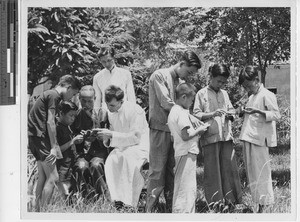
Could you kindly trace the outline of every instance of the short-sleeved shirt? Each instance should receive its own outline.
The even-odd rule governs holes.
[[[72,139],[72,132],[69,127],[70,126],[65,125],[60,122],[57,122],[56,126],[57,136],[57,141],[59,146],[61,146],[68,142]],[[58,166],[70,167],[73,158],[74,160],[75,156],[74,153],[71,148],[72,147],[70,147],[63,152],[62,153],[63,157],[62,159],[58,159],[57,162]]]
[[[57,108],[58,104],[61,100],[61,97],[57,91],[57,90],[53,89],[52,90],[48,90],[44,92],[43,93],[37,100],[31,109],[29,113],[28,120],[28,135],[30,136],[34,136],[46,138],[49,137],[47,129],[48,111],[49,110],[54,110],[57,114]]]
[[[172,108],[169,114],[168,119],[168,125],[170,129],[171,135],[173,136],[174,140],[174,145],[175,157],[186,155],[189,153],[196,154],[200,153],[199,152],[198,143],[198,136],[196,136],[190,139],[191,140],[184,141],[181,136],[181,132],[185,127],[193,128],[192,124],[189,117],[189,110],[185,109],[179,105],[175,104]]]
[[[228,111],[234,109],[231,103],[227,92],[221,89],[217,92],[213,90],[210,86],[207,86],[197,92],[195,99],[194,107],[193,111],[194,115],[201,119],[204,113],[208,113],[216,111],[218,109],[222,109]],[[233,140],[231,125],[231,121],[227,120],[224,115],[220,117],[218,116],[205,120],[206,123],[207,121],[210,125],[207,131],[202,135],[200,140],[202,146],[222,141],[226,141]]]
[[[72,132],[73,130],[74,135],[76,135],[80,134],[81,130],[88,130],[92,129],[94,125],[93,122],[92,117],[88,115],[84,109],[79,109],[77,112],[75,120],[71,126],[70,125]],[[108,154],[107,148],[103,145],[103,142],[96,139],[95,141],[91,143],[91,146],[88,152],[88,154],[89,154],[96,157],[106,158]],[[80,144],[76,144],[76,150],[79,155],[83,154],[84,152],[84,142]]]

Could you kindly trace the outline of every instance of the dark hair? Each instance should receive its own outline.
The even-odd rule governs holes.
[[[74,103],[70,101],[61,101],[58,106],[58,110],[62,113],[65,114],[72,110],[77,111],[78,109],[78,108],[75,103]]]
[[[61,77],[58,84],[59,86],[63,86],[70,85],[72,89],[79,90],[81,89],[81,84],[79,80],[75,77],[71,75],[65,75]]]
[[[187,97],[192,96],[196,89],[193,85],[189,83],[184,82],[182,83],[181,83],[177,86],[175,90],[175,94],[177,99],[183,95],[185,94]]]
[[[117,101],[123,100],[124,96],[124,92],[120,87],[113,85],[111,85],[107,87],[105,91],[105,101],[107,102],[111,102],[113,98],[116,98]]]
[[[198,68],[199,70],[202,66],[201,62],[198,56],[192,51],[189,50],[184,52],[181,58],[181,61],[183,61],[187,64],[186,65],[190,67],[190,66],[194,66]]]
[[[226,78],[228,78],[230,75],[230,71],[228,67],[224,64],[215,64],[211,66],[210,65],[208,72],[209,70],[209,72],[212,76],[213,77],[222,76]]]
[[[257,77],[258,79],[258,67],[249,65],[247,66],[240,71],[239,80],[239,84],[242,85],[245,80],[252,81],[256,79]]]
[[[100,58],[109,54],[112,56],[110,57],[114,57],[115,53],[114,49],[110,47],[102,47],[97,54],[98,58],[100,59]]]

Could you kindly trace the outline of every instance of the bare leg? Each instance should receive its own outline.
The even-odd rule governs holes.
[[[58,180],[58,174],[57,169],[55,164],[50,166],[45,162],[47,161],[42,161],[44,162],[41,162],[43,168],[46,175],[47,180],[46,180],[43,191],[41,201],[41,206],[43,206],[44,207],[46,203],[48,205],[52,196],[55,185],[55,184]]]
[[[42,196],[43,189],[46,181],[46,175],[44,171],[42,166],[41,161],[37,161],[38,173],[38,179],[36,189],[36,211],[39,212],[40,210],[41,203],[40,203]]]

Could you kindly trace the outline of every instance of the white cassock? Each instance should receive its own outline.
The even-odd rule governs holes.
[[[111,199],[117,201],[121,201],[126,204],[135,207],[137,206],[140,194],[144,184],[144,179],[141,173],[141,167],[149,158],[149,129],[144,110],[137,104],[125,101],[117,112],[113,113],[109,112],[108,115],[109,121],[111,125],[112,137],[109,145],[114,148],[107,158],[105,164],[105,172],[107,184],[111,195]]]

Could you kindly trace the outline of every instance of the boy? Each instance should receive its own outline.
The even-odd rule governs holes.
[[[268,151],[268,147],[273,147],[277,146],[276,127],[275,121],[280,119],[280,115],[276,97],[271,91],[267,90],[259,80],[257,67],[253,66],[246,66],[241,72],[239,76],[239,84],[243,86],[247,92],[251,94],[244,110],[244,120],[241,131],[240,139],[243,143],[243,154],[251,195],[254,202],[259,205],[258,212],[261,213],[266,205],[274,204],[274,195],[272,185],[270,159]]]
[[[73,138],[73,133],[70,128],[70,125],[75,121],[76,112],[78,109],[76,105],[72,102],[68,101],[61,101],[59,105],[59,116],[56,128],[57,132],[57,141],[62,153],[63,158],[57,160],[57,168],[59,177],[59,181],[58,186],[65,198],[69,196],[69,191],[71,186],[70,179],[71,181],[72,166],[74,163],[76,155],[75,146],[73,145],[77,144],[82,143],[83,139],[83,135],[80,134]]]
[[[236,159],[235,151],[233,147],[233,138],[231,126],[231,122],[233,118],[234,109],[231,103],[227,92],[222,89],[230,75],[230,70],[225,64],[214,64],[209,69],[209,73],[211,78],[208,86],[199,90],[196,96],[194,106],[194,114],[201,120],[210,124],[210,126],[200,140],[201,146],[203,147],[204,157],[204,188],[206,200],[210,205],[219,206],[223,206],[221,204],[225,199],[225,204],[228,204],[229,209],[233,207],[233,205],[240,202],[242,194],[238,169]]]
[[[195,87],[188,83],[182,83],[177,86],[175,93],[176,97],[176,103],[172,108],[168,117],[168,125],[174,139],[175,165],[174,172],[175,172],[173,201],[172,213],[195,213],[195,207],[196,193],[197,188],[196,183],[196,166],[197,154],[199,153],[198,142],[198,135],[205,132],[208,126],[206,123],[197,128],[194,128],[190,119],[189,109],[193,102],[195,95]]]
[[[36,210],[40,212],[40,207],[43,207],[45,203],[49,203],[55,183],[58,179],[58,175],[55,163],[57,155],[57,151],[60,151],[56,138],[56,131],[55,118],[57,106],[60,100],[69,100],[76,94],[77,94],[80,88],[80,81],[71,75],[66,75],[61,77],[57,86],[53,89],[45,91],[36,101],[29,113],[28,122],[28,132],[29,148],[37,161],[38,173],[38,181],[36,189]]]

